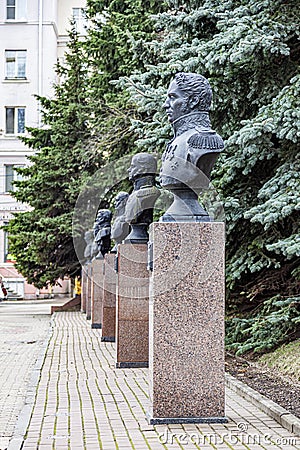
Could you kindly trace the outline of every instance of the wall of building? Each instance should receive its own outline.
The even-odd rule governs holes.
[[[14,0],[17,7],[22,4],[26,6],[23,17],[7,20],[7,1],[3,0],[0,4],[0,226],[6,223],[13,217],[12,212],[22,212],[28,209],[28,205],[18,203],[6,190],[6,181],[10,166],[14,165],[19,166],[28,164],[27,156],[33,152],[18,139],[18,133],[6,133],[6,108],[14,108],[16,119],[18,112],[18,108],[25,109],[25,126],[34,127],[41,125],[41,116],[36,94],[52,98],[54,94],[53,83],[57,81],[54,67],[59,57],[62,61],[67,41],[67,30],[70,26],[73,8],[83,8],[86,0]],[[26,50],[26,76],[21,78],[6,79],[7,71],[7,51],[23,51]],[[5,246],[5,233],[0,229],[0,271],[12,267],[12,263],[5,260],[6,251]],[[15,120],[16,128],[19,126]],[[5,273],[9,276],[9,271]]]
[[[61,62],[63,62],[65,50],[66,50],[66,44],[68,40],[68,30],[70,30],[71,26],[70,22],[73,17],[74,8],[79,9],[84,8],[86,4],[86,0],[58,0],[58,20],[57,24],[58,28],[58,40],[57,45],[58,57]],[[82,30],[82,27],[79,28]]]

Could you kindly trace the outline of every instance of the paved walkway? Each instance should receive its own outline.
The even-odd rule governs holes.
[[[227,389],[227,408],[228,424],[169,425],[149,426],[145,418],[145,414],[148,407],[148,386],[147,369],[114,369],[115,344],[100,342],[100,330],[92,330],[90,324],[82,313],[55,313],[53,323],[53,334],[50,340],[39,383],[31,418],[22,450],[44,450],[112,450],[203,449],[251,449],[300,449],[300,438],[293,435],[254,406]],[[10,446],[9,450],[17,447]]]
[[[27,387],[30,377],[32,371],[49,329],[49,316],[34,317],[30,316],[23,318],[15,317],[8,322],[6,317],[0,316],[0,421],[0,449],[5,449],[12,435],[17,417],[24,404]]]
[[[13,435],[16,421],[24,404],[26,395],[32,374],[37,361],[41,354],[45,340],[49,334],[50,330],[50,321],[51,304],[60,304],[65,303],[66,299],[61,299],[41,300],[32,302],[30,301],[6,301],[0,303],[0,450],[5,449]]]

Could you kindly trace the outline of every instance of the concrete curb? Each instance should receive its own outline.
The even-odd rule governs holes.
[[[17,420],[12,438],[8,445],[7,450],[21,450],[23,446],[24,438],[30,421],[34,406],[38,384],[39,382],[41,372],[48,348],[49,342],[53,334],[53,318],[51,318],[50,325],[47,337],[44,342],[37,360],[32,372],[30,380],[28,385],[26,394],[25,403],[19,415]]]
[[[300,419],[292,414],[287,410],[274,402],[270,400],[247,385],[230,375],[226,373],[225,378],[226,382],[226,386],[238,394],[242,397],[249,401],[268,415],[289,431],[299,436],[300,436]]]

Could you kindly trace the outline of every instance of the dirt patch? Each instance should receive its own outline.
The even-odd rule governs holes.
[[[225,367],[227,372],[239,380],[243,382],[260,393],[289,411],[292,414],[300,418],[300,384],[288,377],[282,375],[274,369],[268,368],[261,365],[254,361],[232,355],[227,353]]]

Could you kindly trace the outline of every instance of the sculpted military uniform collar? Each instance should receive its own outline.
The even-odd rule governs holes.
[[[211,126],[208,112],[204,111],[196,111],[180,117],[173,122],[172,121],[172,125],[174,132],[174,138],[178,137],[185,132],[191,129],[197,129],[199,126],[199,129],[210,129]]]
[[[110,221],[107,221],[103,222],[99,224],[99,228],[106,228],[111,226],[111,222]]]
[[[149,174],[151,175],[145,175],[141,176],[134,181],[134,191],[149,187],[153,186],[155,183],[155,175]]]

